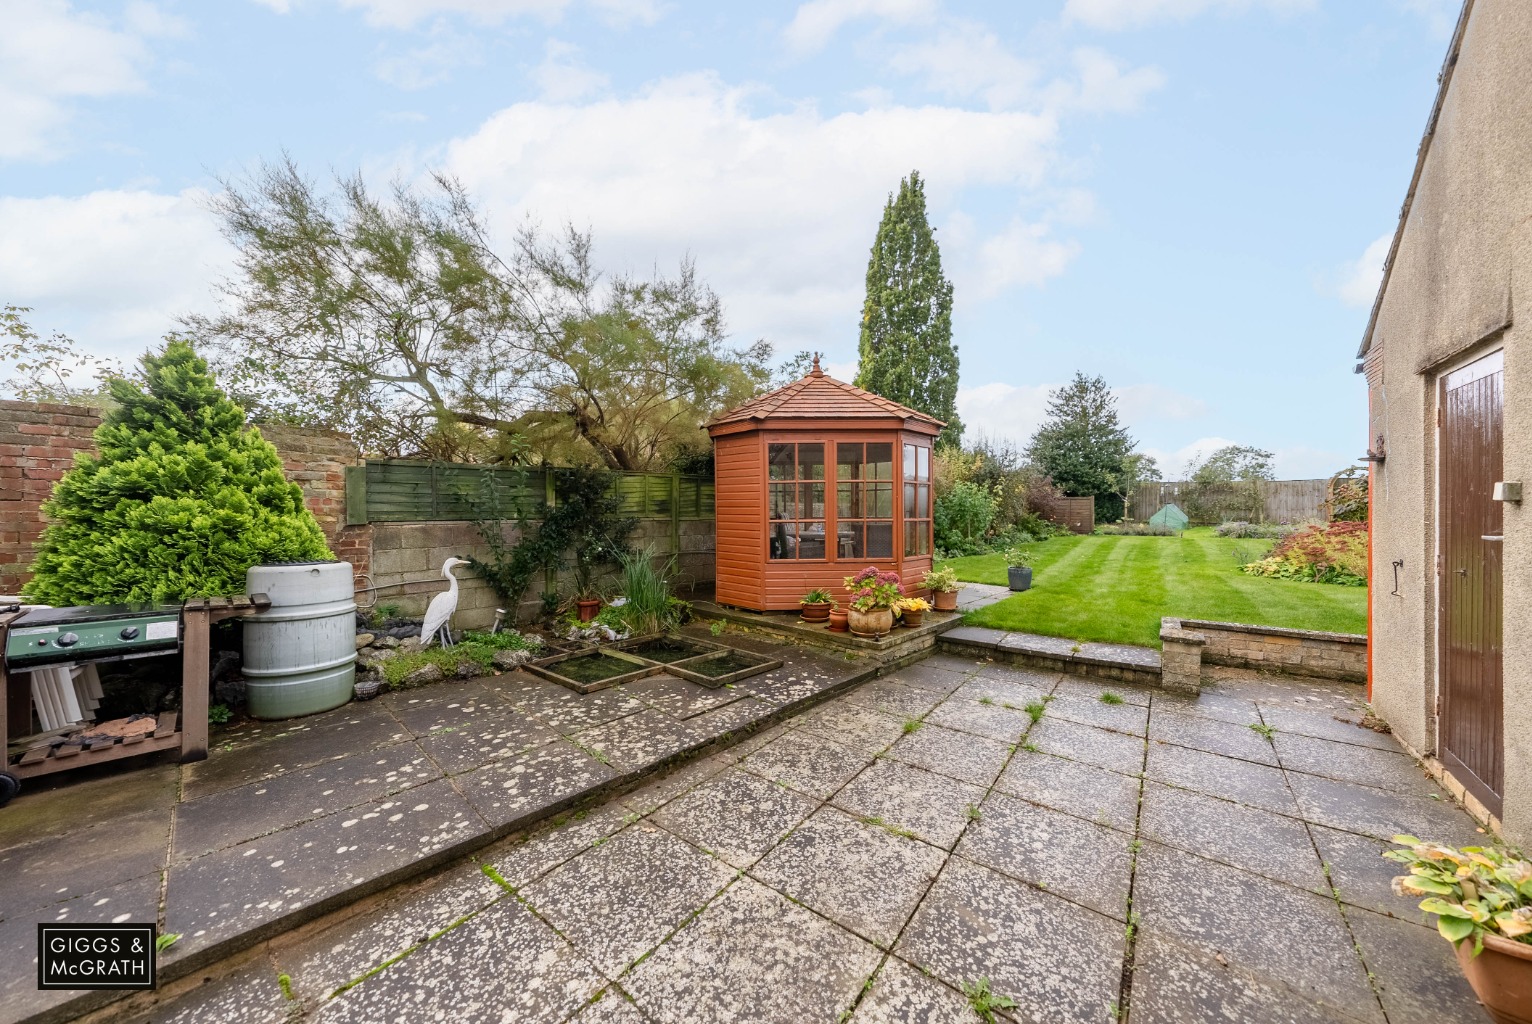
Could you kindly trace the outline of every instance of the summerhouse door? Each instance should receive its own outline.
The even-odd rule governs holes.
[[[1439,752],[1446,767],[1493,812],[1500,813],[1503,771],[1502,698],[1502,504],[1493,497],[1494,484],[1502,479],[1503,353],[1494,353],[1445,376],[1440,392],[1440,556],[1438,576],[1441,612],[1439,635],[1440,667]]]

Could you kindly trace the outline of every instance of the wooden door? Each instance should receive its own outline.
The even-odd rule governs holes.
[[[1495,813],[1500,813],[1503,771],[1502,696],[1502,505],[1492,497],[1493,485],[1502,478],[1503,353],[1495,353],[1447,375],[1440,386],[1440,545],[1439,549],[1440,639],[1438,747],[1442,761],[1460,781]]]

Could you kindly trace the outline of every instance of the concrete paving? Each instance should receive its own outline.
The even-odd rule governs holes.
[[[1382,737],[1359,727],[1356,687],[1232,680],[1191,699],[940,654],[843,695],[593,809],[497,844],[336,917],[272,939],[243,958],[118,1009],[117,1020],[234,1022],[494,1020],[564,1022],[972,1022],[975,985],[1004,999],[995,1019],[1026,1022],[1451,1024],[1484,1020],[1448,946],[1412,904],[1391,894],[1383,837],[1401,829],[1451,842],[1485,841],[1472,820]],[[420,783],[396,800],[411,807],[433,783]],[[1038,723],[1023,708],[1035,699],[1045,706]],[[1275,726],[1271,740],[1249,725]]]
[[[255,723],[216,735],[210,759],[193,765],[160,764],[34,784],[0,813],[0,943],[14,955],[0,959],[0,1021],[66,1019],[104,1001],[101,994],[36,991],[36,924],[57,921],[157,921],[162,932],[182,936],[160,959],[161,979],[171,981],[455,859],[575,806],[630,789],[641,780],[757,731],[877,671],[878,663],[731,633],[727,641],[780,659],[783,667],[718,689],[662,675],[584,695],[520,672],[440,683],[290,722]],[[802,812],[783,816],[780,831],[787,831],[813,808],[809,800],[743,772],[738,780],[768,790],[761,797],[804,802]],[[508,943],[543,926],[512,915],[487,932]],[[741,864],[751,862],[781,835],[765,831],[737,850]],[[697,810],[697,837],[706,836],[717,811]]]

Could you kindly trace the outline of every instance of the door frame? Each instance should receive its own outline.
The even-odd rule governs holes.
[[[1443,642],[1444,624],[1447,608],[1444,598],[1444,531],[1442,489],[1447,382],[1452,375],[1481,361],[1499,357],[1499,372],[1504,373],[1504,342],[1497,338],[1493,346],[1462,355],[1438,368],[1431,383],[1435,425],[1432,437],[1434,444],[1432,553],[1433,557],[1433,643],[1431,677],[1434,692],[1433,735],[1436,756],[1447,772],[1470,794],[1498,817],[1502,810],[1503,794],[1496,794],[1489,790],[1466,765],[1444,748],[1443,741],[1445,647]],[[1502,719],[1504,714],[1503,703],[1504,658],[1502,649]],[[1501,740],[1502,764],[1504,756],[1504,733],[1502,720]],[[1504,414],[1502,405],[1502,446],[1504,439]]]

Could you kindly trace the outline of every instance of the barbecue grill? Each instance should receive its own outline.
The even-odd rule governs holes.
[[[6,638],[5,667],[14,672],[62,662],[107,662],[174,653],[180,649],[181,611],[178,605],[112,605],[28,610],[11,622]]]

